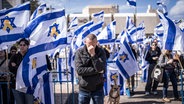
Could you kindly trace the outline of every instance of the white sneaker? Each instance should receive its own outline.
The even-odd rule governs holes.
[[[145,92],[145,95],[150,95],[150,93],[149,92]]]
[[[165,102],[170,102],[171,100],[170,99],[165,97],[166,98],[161,99]]]

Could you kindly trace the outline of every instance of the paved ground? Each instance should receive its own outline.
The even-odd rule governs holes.
[[[171,85],[169,86],[168,97],[171,98],[171,102],[169,103],[164,103],[162,100],[162,84],[159,84],[158,91],[158,95],[152,95],[146,96],[144,91],[145,85],[145,83],[142,83],[140,82],[138,87],[136,88],[135,93],[134,95],[129,98],[126,96],[121,96],[120,100],[120,104],[182,104],[182,102],[180,101],[173,101],[173,96],[172,87]],[[178,88],[179,88],[180,91],[180,84]]]
[[[125,96],[121,96],[120,99],[120,104],[182,104],[182,101],[174,101],[173,99],[173,95],[171,83],[170,84],[168,92],[168,96],[171,100],[171,102],[169,103],[164,103],[162,100],[162,84],[159,84],[158,91],[158,95],[152,95],[146,96],[144,93],[145,83],[139,82],[139,84],[137,88],[135,90],[135,94],[130,97]],[[57,88],[59,88],[57,84],[55,98],[56,104],[72,104],[72,95],[70,94],[66,94],[67,90],[67,86],[66,85],[61,89],[63,89],[62,92],[63,92],[62,97],[60,93],[56,93],[61,90]],[[77,97],[78,87],[76,84],[74,91],[75,89],[75,99],[74,103],[77,104]],[[105,104],[107,104],[106,101],[107,103],[108,96],[106,96],[105,99]],[[179,83],[178,86],[179,92],[181,88],[181,87]],[[65,103],[61,103],[61,97],[62,98],[62,102],[66,102]],[[68,89],[70,90],[69,93],[71,92],[71,89]],[[68,97],[69,99],[66,98]],[[71,86],[69,87],[71,88]]]

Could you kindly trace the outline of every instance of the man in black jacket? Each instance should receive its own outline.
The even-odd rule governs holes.
[[[104,84],[103,73],[105,72],[106,66],[106,55],[103,49],[97,46],[97,37],[93,34],[89,34],[86,38],[84,47],[81,48],[76,51],[75,60],[75,67],[78,75],[79,83],[79,96],[78,101],[79,99],[79,104],[89,104],[90,102],[91,97],[94,103],[95,104],[102,104],[104,103],[104,99],[103,84]]]

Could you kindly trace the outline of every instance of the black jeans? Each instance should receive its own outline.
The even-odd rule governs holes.
[[[0,90],[2,91],[0,91],[2,94],[2,99],[0,97],[0,104],[1,104],[1,99],[2,101],[3,100],[2,104],[8,104],[9,99],[8,98],[8,92],[9,94],[8,89],[8,85],[6,84],[0,84]],[[2,81],[2,83],[3,83],[3,82]],[[5,82],[4,81],[4,83],[5,83]]]
[[[155,80],[152,78],[151,77],[152,72],[156,64],[150,64],[149,67],[148,73],[148,77],[145,89],[146,92],[156,91],[158,86],[159,82]],[[153,82],[153,87],[152,85]]]

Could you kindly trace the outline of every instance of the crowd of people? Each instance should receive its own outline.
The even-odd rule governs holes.
[[[77,50],[75,54],[75,69],[78,76],[79,91],[79,95],[78,100],[79,104],[89,104],[91,99],[96,104],[104,104],[104,95],[103,90],[104,80],[105,80],[103,75],[106,71],[107,61],[112,59],[112,54],[115,55],[111,51],[109,47],[105,46],[105,47],[98,45],[97,37],[93,34],[89,34],[84,41],[85,45]],[[157,89],[159,82],[151,76],[153,72],[156,65],[159,65],[163,70],[163,76],[162,81],[163,85],[162,96],[164,102],[171,102],[167,95],[168,93],[169,81],[171,81],[173,89],[174,100],[181,100],[178,90],[178,72],[183,66],[183,59],[181,54],[180,56],[177,52],[173,52],[170,50],[161,50],[161,47],[158,46],[158,42],[155,38],[155,40],[151,41],[149,46],[145,52],[145,60],[149,63],[147,80],[145,88],[145,95],[148,96],[151,94],[158,95]],[[34,100],[33,95],[20,92],[15,89],[16,85],[16,80],[17,70],[27,51],[29,47],[29,41],[24,38],[19,40],[18,46],[12,46],[7,54],[7,50],[0,49],[0,79],[1,83],[4,82],[11,82],[10,86],[7,84],[1,84],[1,88],[3,101],[3,104],[14,104],[16,100],[16,104],[33,104]],[[135,87],[135,74],[126,80],[126,88],[130,89],[131,93],[134,93]],[[136,58],[139,57],[137,49],[131,44],[132,51]],[[10,96],[7,95],[8,88],[10,88]],[[47,69],[51,70],[50,62],[48,64],[49,68]],[[49,60],[48,55],[46,57],[48,62]],[[11,98],[11,100],[7,99]]]

